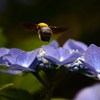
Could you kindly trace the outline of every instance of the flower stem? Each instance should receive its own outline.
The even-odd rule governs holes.
[[[51,87],[47,88],[46,87],[46,92],[45,96],[43,100],[51,100],[53,92],[54,87],[49,86]]]

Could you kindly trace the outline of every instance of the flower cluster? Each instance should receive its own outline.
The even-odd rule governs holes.
[[[27,52],[16,48],[9,49],[5,48],[0,48],[0,66],[3,66],[6,68],[4,69],[1,67],[0,70],[1,72],[13,74],[22,74],[28,72],[33,72],[33,73],[37,71],[45,68],[50,69],[55,69],[58,67],[63,67],[67,70],[65,71],[72,71],[79,72],[84,75],[100,79],[100,47],[96,46],[97,45],[92,44],[89,46],[79,41],[73,40],[74,39],[70,39],[66,41],[62,47],[59,47],[59,45],[57,41],[52,41],[49,45],[45,45],[40,48],[36,49],[37,50]]]

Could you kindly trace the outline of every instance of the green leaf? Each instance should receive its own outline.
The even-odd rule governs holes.
[[[18,76],[9,74],[1,73],[0,74],[0,85],[9,83],[13,83],[13,80]]]
[[[37,79],[34,75],[30,74],[28,74],[24,76],[19,76],[15,78],[14,85],[14,87],[26,90],[32,93],[38,92],[37,91],[42,89],[43,87],[41,83],[40,83],[38,79],[37,81]]]
[[[4,90],[0,91],[0,97],[4,98],[6,98],[2,100],[7,100],[5,99],[10,100],[33,100],[32,94],[31,94],[27,91],[21,89],[11,88],[5,88],[7,89],[2,89]],[[0,98],[0,100],[1,100],[1,99]]]

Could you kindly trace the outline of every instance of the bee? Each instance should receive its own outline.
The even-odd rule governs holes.
[[[53,34],[63,32],[67,30],[68,28],[67,27],[53,26],[48,26],[48,24],[42,22],[38,24],[26,23],[23,24],[24,28],[28,30],[29,31],[35,31],[33,30],[37,31],[39,38],[41,41],[48,41],[49,42],[51,38],[51,37]]]

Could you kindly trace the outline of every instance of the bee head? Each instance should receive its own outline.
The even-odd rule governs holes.
[[[40,23],[37,25],[37,29],[40,29],[42,27],[47,27],[49,26],[45,23]]]

